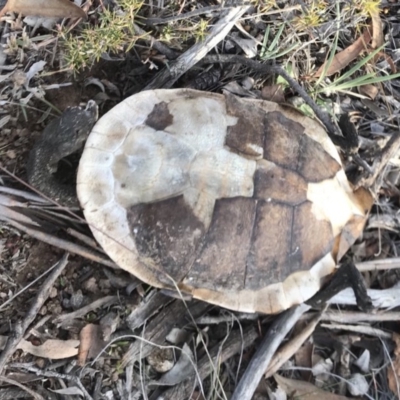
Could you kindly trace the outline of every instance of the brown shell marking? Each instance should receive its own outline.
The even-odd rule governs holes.
[[[177,286],[197,298],[240,311],[276,312],[308,299],[318,290],[322,278],[333,271],[338,256],[343,254],[359,234],[365,220],[365,211],[347,181],[336,149],[320,125],[294,111],[266,101],[250,100],[190,90],[155,90],[132,96],[112,110],[97,123],[86,145],[78,175],[78,193],[88,223],[97,226],[93,233],[101,245],[120,266],[151,285],[173,289]]]
[[[265,129],[264,125],[266,116],[264,111],[250,103],[242,102],[234,96],[230,95],[226,95],[225,99],[226,103],[226,113],[237,118],[237,122],[233,125],[227,127],[227,131],[225,143],[228,146],[234,151],[236,151],[240,154],[246,155],[256,159],[262,158],[263,152],[264,133]]]
[[[157,131],[163,130],[169,126],[173,124],[173,116],[170,114],[167,103],[163,101],[155,105],[153,109],[146,119],[145,124],[150,127],[155,129]]]
[[[184,200],[183,195],[159,202],[147,204],[142,204],[131,207],[128,212],[128,219],[131,231],[135,234],[137,250],[143,257],[152,259],[163,268],[168,275],[179,281],[185,277],[194,261],[197,249],[202,239],[205,232],[204,224],[195,217],[192,210]],[[169,285],[172,283],[161,274],[159,278]]]
[[[271,112],[265,120],[265,125],[264,158],[285,168],[299,173],[307,182],[318,182],[327,179],[333,178],[341,168],[340,163],[328,154],[320,144],[305,134],[305,128],[299,123],[287,117],[280,112]]]

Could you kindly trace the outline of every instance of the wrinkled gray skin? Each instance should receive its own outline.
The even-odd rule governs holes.
[[[27,177],[30,184],[45,195],[56,201],[64,206],[73,207],[79,206],[75,185],[60,183],[53,174],[57,171],[58,163],[61,159],[81,149],[98,117],[98,107],[94,101],[89,101],[85,109],[78,107],[69,108],[59,117],[51,121],[44,130],[42,135],[36,142],[29,155],[27,166]]]

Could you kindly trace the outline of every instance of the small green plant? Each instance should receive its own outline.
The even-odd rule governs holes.
[[[200,19],[194,22],[189,19],[185,20],[179,21],[166,25],[162,30],[160,36],[160,40],[164,41],[170,45],[181,49],[185,44],[185,43],[194,41],[197,42],[203,41],[206,37],[208,33],[209,25],[209,21],[206,19]]]
[[[277,8],[276,0],[259,0],[252,2],[257,6],[258,6],[260,14],[261,13],[268,13],[271,9],[276,8]]]
[[[207,35],[208,25],[209,27],[209,23],[208,21],[204,19],[200,19],[200,20],[196,25],[194,30],[193,35],[196,41],[196,42],[203,41]]]
[[[172,25],[168,24],[162,28],[160,36],[160,40],[166,42],[166,43],[170,43],[178,37],[175,35],[175,31]]]
[[[353,6],[358,12],[358,13],[367,18],[368,17],[379,14],[381,2],[381,0],[353,0]]]
[[[133,46],[138,38],[135,33],[133,24],[137,13],[143,4],[143,1],[133,0],[119,0],[120,10],[112,10],[104,9],[99,19],[99,23],[96,27],[86,24],[79,35],[73,35],[66,31],[61,31],[61,36],[64,42],[65,58],[68,67],[75,71],[91,66],[94,62],[98,61],[104,53],[116,53],[129,51]]]
[[[307,10],[302,12],[302,13],[299,17],[295,18],[294,23],[295,28],[300,31],[305,31],[311,28],[315,28],[321,25],[325,20],[324,16],[326,12],[327,6],[326,2],[323,0],[313,0]]]

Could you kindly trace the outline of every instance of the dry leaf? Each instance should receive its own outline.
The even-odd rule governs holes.
[[[31,79],[40,72],[41,72],[46,64],[46,62],[44,61],[38,61],[31,65],[30,69],[29,70],[26,74],[26,85],[29,85]]]
[[[367,349],[364,350],[364,351],[354,364],[359,367],[361,371],[367,374],[368,372],[369,374],[371,370],[370,365],[370,360],[371,356],[370,355],[370,351]]]
[[[284,91],[282,85],[278,84],[275,84],[271,85],[267,85],[263,87],[261,91],[261,95],[262,99],[278,103],[284,103],[285,101]]]
[[[379,15],[379,12],[374,12],[376,13],[371,13],[372,23],[372,40],[371,47],[374,49],[378,48],[384,44],[383,25],[382,21]]]
[[[289,398],[298,398],[304,400],[348,400],[349,398],[331,393],[318,388],[314,385],[310,383],[298,380],[291,379],[282,377],[282,376],[275,374],[274,377],[280,388],[285,391]]]
[[[376,86],[371,84],[366,84],[368,85],[363,85],[358,88],[359,92],[364,95],[368,97],[372,100],[374,100],[379,92],[379,90]]]
[[[43,17],[72,18],[86,18],[85,12],[79,7],[69,0],[8,0],[6,4],[0,13],[0,17],[8,12],[13,12],[20,13],[24,15],[33,15]]]
[[[4,127],[10,120],[11,119],[11,115],[8,115],[4,116],[4,117],[0,119],[0,128]]]
[[[359,38],[351,45],[342,51],[335,55],[324,76],[330,76],[346,67],[352,61],[357,58],[360,53],[367,48],[367,45],[371,42],[371,38],[370,28],[367,28]],[[328,59],[318,70],[313,77],[320,77],[324,72]]]
[[[99,325],[91,324],[87,324],[80,332],[80,343],[78,359],[78,365],[83,366],[88,358],[94,358],[102,351],[106,344],[106,343],[103,339],[103,333],[102,329]]]
[[[324,359],[326,358],[322,358],[316,362],[312,367],[312,374],[315,376],[328,374],[332,371],[333,367],[333,363],[331,359],[330,358]]]
[[[310,342],[306,342],[295,354],[295,362],[296,366],[304,368],[304,370],[300,370],[300,372],[304,380],[309,381],[312,375],[310,370],[312,366],[312,364],[313,344]]]
[[[394,358],[392,364],[389,365],[387,373],[388,375],[388,384],[391,391],[396,395],[400,396],[400,339],[400,335],[393,333],[392,338],[395,343],[396,347],[394,353]]]
[[[62,359],[77,356],[78,352],[79,340],[68,340],[64,341],[55,339],[48,340],[41,345],[35,346],[28,341],[22,339],[18,346],[18,348],[26,352],[41,358],[58,359]]]

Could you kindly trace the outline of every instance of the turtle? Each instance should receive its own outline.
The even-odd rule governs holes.
[[[98,243],[116,264],[149,285],[173,291],[235,311],[270,314],[277,313],[308,300],[316,293],[355,240],[361,235],[372,201],[372,196],[366,188],[354,189],[346,177],[339,152],[321,124],[291,107],[263,100],[240,98],[228,93],[221,94],[187,89],[158,89],[141,92],[125,99],[100,118],[89,135],[80,160],[77,175],[77,195],[85,217]]]

